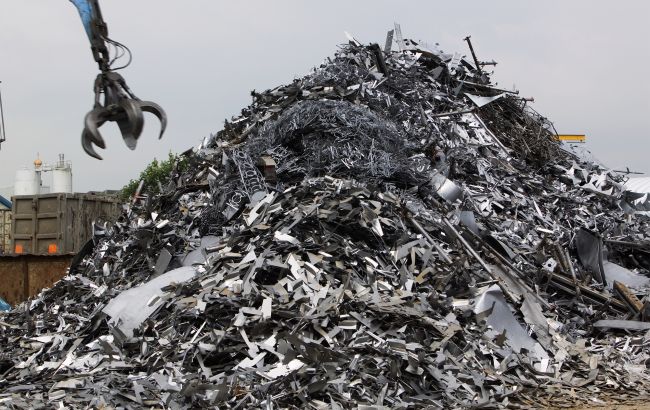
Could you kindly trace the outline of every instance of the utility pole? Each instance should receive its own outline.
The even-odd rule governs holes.
[[[0,147],[1,149],[1,145],[6,139],[5,127],[4,114],[2,101],[2,97],[1,88],[0,90]],[[0,80],[0,84],[2,83]]]

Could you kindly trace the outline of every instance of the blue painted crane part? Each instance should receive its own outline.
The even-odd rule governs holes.
[[[93,8],[91,4],[88,0],[70,0],[78,10],[83,24],[89,39],[92,38],[92,33],[91,24],[93,17]]]

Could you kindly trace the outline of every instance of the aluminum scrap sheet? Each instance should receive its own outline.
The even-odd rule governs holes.
[[[195,269],[191,267],[183,267],[171,271],[157,277],[141,285],[124,291],[114,298],[101,310],[111,318],[111,322],[130,340],[133,336],[133,331],[159,307],[161,301],[161,297],[164,293],[163,288],[173,283],[181,283],[189,280],[196,275]]]

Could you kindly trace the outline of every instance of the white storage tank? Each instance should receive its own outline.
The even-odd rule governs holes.
[[[52,184],[50,192],[53,193],[72,193],[72,173],[70,168],[65,168],[63,169],[53,169],[52,174]]]
[[[15,177],[14,195],[36,195],[40,194],[41,178],[40,171],[35,170],[24,169],[16,171]]]
[[[66,162],[64,159],[64,154],[59,154],[59,160],[52,170],[52,185],[50,191],[52,193],[73,193],[72,178],[72,171],[70,162]]]

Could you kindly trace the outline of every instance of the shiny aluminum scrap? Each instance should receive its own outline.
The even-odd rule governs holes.
[[[629,399],[648,394],[650,384],[647,282],[650,265],[649,220],[634,213],[648,208],[648,199],[623,190],[624,177],[561,149],[551,122],[532,110],[516,91],[495,88],[473,49],[473,60],[404,38],[399,26],[390,32],[384,49],[353,39],[313,72],[287,85],[254,94],[254,103],[188,153],[160,187],[142,186],[118,223],[98,229],[91,250],[79,256],[68,277],[0,319],[0,404],[9,408],[59,407],[78,408],[290,408],[341,409],[511,407],[524,408]]]

